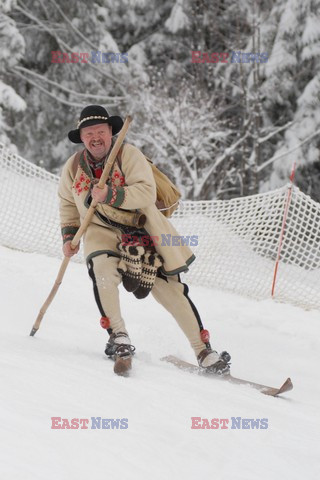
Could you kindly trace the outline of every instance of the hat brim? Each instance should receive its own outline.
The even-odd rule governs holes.
[[[94,119],[84,122],[82,126],[80,127],[82,128],[98,124],[105,123],[109,124],[112,128],[112,136],[116,135],[121,130],[123,125],[123,121],[121,117],[119,116],[112,116],[105,120],[94,120]],[[80,129],[77,129],[69,131],[68,136],[69,140],[73,143],[80,144],[78,143],[83,143],[80,137]]]

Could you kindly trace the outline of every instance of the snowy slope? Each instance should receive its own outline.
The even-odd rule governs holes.
[[[71,263],[59,292],[44,318],[41,328],[34,338],[29,336],[30,329],[52,285],[60,264],[59,260],[34,254],[27,254],[0,247],[1,322],[0,403],[0,478],[4,480],[73,480],[117,478],[126,479],[197,479],[204,475],[217,480],[296,479],[316,479],[320,468],[319,453],[319,408],[320,390],[318,370],[320,363],[319,338],[319,313],[269,301],[257,302],[233,295],[198,287],[191,287],[191,297],[198,307],[206,327],[212,332],[213,346],[220,350],[228,349],[232,355],[232,373],[278,387],[289,374],[294,382],[294,390],[279,398],[267,397],[252,389],[223,383],[182,372],[158,360],[169,353],[193,362],[193,353],[174,321],[151,297],[142,302],[122,290],[123,314],[137,353],[131,378],[116,377],[112,370],[112,362],[103,355],[106,335],[99,325],[99,316],[94,302],[89,279],[83,265]],[[51,417],[74,418],[128,418],[128,429],[51,429]],[[191,429],[191,417],[209,418],[268,418],[268,429],[200,429]]]

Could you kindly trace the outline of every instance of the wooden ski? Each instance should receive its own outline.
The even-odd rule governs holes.
[[[180,369],[191,373],[195,373],[204,376],[214,378],[215,380],[226,381],[234,384],[247,385],[258,390],[265,395],[273,396],[277,396],[293,389],[293,385],[291,379],[289,378],[284,382],[280,388],[276,388],[268,386],[254,382],[242,379],[235,377],[230,374],[224,375],[222,376],[208,372],[206,370],[188,362],[182,360],[177,357],[171,355],[160,359],[174,365]]]

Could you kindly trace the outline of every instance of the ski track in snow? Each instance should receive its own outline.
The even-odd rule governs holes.
[[[60,265],[59,260],[36,254],[28,254],[0,247],[1,316],[0,463],[0,480],[70,480],[119,478],[164,480],[211,478],[218,480],[317,479],[319,470],[319,408],[320,386],[316,382],[320,362],[319,343],[319,313],[267,300],[259,302],[221,291],[190,286],[190,296],[199,309],[204,325],[211,333],[211,344],[220,351],[226,349],[232,354],[232,374],[277,387],[290,375],[295,389],[278,398],[268,397],[248,387],[227,384],[179,371],[173,366],[160,361],[161,357],[171,353],[194,363],[193,352],[173,319],[151,296],[142,302],[121,289],[123,317],[137,351],[131,378],[123,378],[114,376],[112,362],[105,357],[103,352],[107,336],[99,325],[99,318],[85,266],[71,262],[57,296],[49,308],[35,337],[30,337],[29,333],[41,306],[49,294]],[[99,429],[51,430],[51,417],[74,418],[128,418],[128,429]],[[268,418],[268,429],[191,429],[191,417],[214,418]]]

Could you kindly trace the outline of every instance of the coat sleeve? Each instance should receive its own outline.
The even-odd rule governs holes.
[[[125,177],[126,186],[122,187],[110,187],[108,193],[105,203],[111,206],[129,210],[145,208],[156,202],[156,186],[151,166],[139,149],[130,144],[126,144],[122,153],[122,163],[121,168]]]
[[[80,216],[73,197],[72,190],[73,180],[70,168],[74,157],[73,155],[68,161],[63,168],[62,173],[59,184],[58,193],[60,201],[60,213],[61,231],[63,242],[64,243],[73,239],[78,230],[80,226]]]

